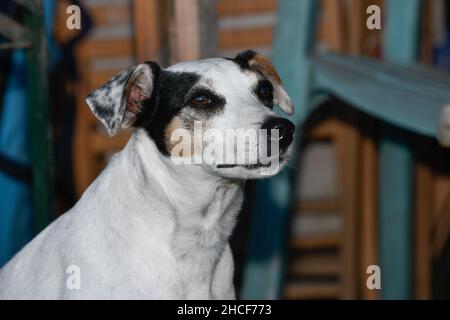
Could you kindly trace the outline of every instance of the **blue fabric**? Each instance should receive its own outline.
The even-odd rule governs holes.
[[[26,51],[22,49],[15,49],[12,55],[12,64],[9,77],[6,83],[2,104],[0,119],[0,154],[17,164],[30,165],[30,149],[28,112],[29,104],[27,90],[27,82]],[[0,268],[33,237],[32,220],[32,196],[30,186],[0,171]],[[45,29],[47,37],[49,57],[49,67],[52,68],[59,56],[58,48],[52,36],[52,30],[54,22],[55,0],[44,0],[44,17]]]
[[[22,164],[29,164],[30,160],[28,134],[28,105],[27,86],[26,53],[24,50],[14,50],[12,58],[11,74],[6,84],[2,111],[0,129],[0,153],[4,156],[15,162]],[[0,171],[0,266],[7,262],[12,255],[31,239],[32,235],[31,190],[29,186],[7,175]]]

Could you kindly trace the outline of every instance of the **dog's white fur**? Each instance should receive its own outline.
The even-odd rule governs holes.
[[[232,255],[227,240],[231,232],[242,201],[241,185],[209,175],[189,166],[171,166],[169,160],[161,156],[154,144],[142,130],[138,130],[122,152],[113,157],[109,165],[89,188],[74,208],[60,217],[27,246],[0,272],[0,298],[19,299],[187,299],[234,299]],[[67,290],[66,283],[68,277],[67,268],[72,265],[80,266],[81,275],[81,290]]]
[[[228,241],[242,202],[243,179],[232,179],[200,166],[190,165],[174,165],[170,158],[163,156],[143,129],[136,129],[126,147],[112,158],[108,166],[88,189],[76,205],[49,226],[12,259],[0,272],[0,299],[235,299],[233,283],[233,260]],[[260,125],[261,115],[250,117],[248,113],[275,114],[272,110],[260,106],[248,92],[252,75],[243,76],[234,63],[224,60],[213,60],[209,62],[184,64],[174,68],[210,72],[210,78],[223,79],[234,75],[234,79],[223,84],[226,97],[231,101],[235,100],[236,108],[224,112],[227,117],[239,110],[238,104],[246,103],[248,107],[237,116],[242,126],[245,119],[256,120],[252,125]],[[81,289],[69,290],[66,284],[71,275],[67,273],[71,265],[79,266]],[[246,178],[245,169],[236,169],[235,175]],[[233,92],[243,92],[236,96],[232,96]],[[216,70],[210,64],[218,64]],[[220,127],[226,125],[219,120]]]

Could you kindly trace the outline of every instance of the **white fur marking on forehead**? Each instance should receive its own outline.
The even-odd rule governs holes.
[[[207,59],[192,61],[178,63],[167,68],[168,71],[177,72],[187,72],[194,73],[200,76],[199,84],[207,85],[211,90],[214,86],[222,88],[229,87],[235,90],[239,88],[249,88],[253,86],[258,77],[258,75],[253,72],[244,72],[236,63],[231,60],[223,58],[210,58],[212,59]]]
[[[194,61],[182,62],[174,65],[167,68],[168,71],[177,72],[185,72],[197,74],[201,78],[210,78],[214,80],[221,81],[227,81],[231,80],[235,82],[243,77],[244,75],[242,71],[238,65],[232,61],[224,58],[213,58],[211,59],[207,59]]]

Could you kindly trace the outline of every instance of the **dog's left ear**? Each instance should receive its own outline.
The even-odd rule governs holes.
[[[155,82],[154,80],[160,68],[158,64],[154,62],[147,62],[136,66],[117,75],[110,80],[101,87],[88,95],[86,101],[92,111],[103,124],[106,128],[110,136],[114,135],[122,128],[130,127],[136,119],[143,106],[143,102],[151,98]]]
[[[283,111],[289,115],[294,114],[294,107],[292,102],[289,96],[285,90],[282,85],[282,81],[275,68],[268,57],[259,54],[251,50],[249,50],[239,54],[235,59],[240,65],[243,65],[259,72],[270,80],[274,89],[274,104],[279,106]]]

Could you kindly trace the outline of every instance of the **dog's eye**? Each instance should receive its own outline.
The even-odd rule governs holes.
[[[195,96],[191,99],[190,104],[194,106],[203,107],[208,106],[212,101],[207,95],[203,94],[200,94]]]
[[[267,80],[262,80],[264,81],[260,81],[258,85],[258,95],[262,98],[271,100],[273,97],[273,87],[271,83]]]

